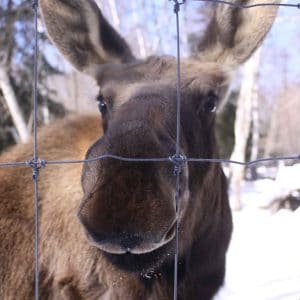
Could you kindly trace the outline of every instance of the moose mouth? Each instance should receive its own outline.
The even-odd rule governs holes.
[[[122,254],[115,254],[103,251],[104,256],[115,266],[128,272],[136,272],[145,273],[149,271],[154,271],[161,267],[166,261],[170,261],[173,257],[174,253],[174,238],[163,246],[157,249],[147,253],[139,254],[134,254],[129,252]]]
[[[140,245],[136,248],[128,249],[121,248],[117,245],[113,245],[112,243],[103,243],[103,240],[99,241],[96,235],[91,230],[86,230],[86,234],[90,242],[99,249],[108,260],[114,265],[126,271],[131,272],[146,272],[151,269],[151,270],[156,269],[160,266],[167,260],[171,259],[174,252],[174,243],[176,232],[176,221],[170,228],[163,238],[163,242],[150,244],[145,243]]]

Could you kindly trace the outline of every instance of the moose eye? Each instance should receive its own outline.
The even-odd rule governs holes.
[[[214,113],[216,110],[217,109],[218,97],[214,92],[210,92],[207,96],[205,100],[204,101],[203,107],[203,111],[209,113]]]
[[[107,105],[102,94],[99,94],[97,98],[98,107],[101,114],[104,115],[106,114],[107,110]]]

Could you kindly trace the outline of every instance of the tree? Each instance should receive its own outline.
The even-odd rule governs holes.
[[[13,58],[14,50],[16,45],[16,41],[14,36],[15,32],[15,22],[20,18],[25,18],[30,14],[27,7],[23,3],[16,8],[14,5],[12,0],[9,0],[3,3],[1,9],[1,15],[0,23],[1,28],[0,41],[1,39],[0,48],[0,86],[2,97],[6,104],[11,116],[16,129],[17,133],[16,137],[17,141],[26,142],[29,138],[29,132],[26,125],[23,113],[18,104],[16,95],[13,88],[9,75],[11,68],[11,63]]]
[[[26,142],[31,134],[32,120],[31,114],[32,110],[33,86],[34,29],[33,14],[30,1],[12,0],[3,0],[0,4],[0,111],[1,115],[0,144],[0,151],[5,146],[14,142]],[[44,54],[40,52],[39,59],[39,101],[42,105],[39,111],[40,118],[44,124],[48,119],[48,109],[51,114],[61,114],[65,112],[61,105],[56,105],[49,97],[49,90],[45,84],[45,78],[50,74],[59,72],[49,64]],[[43,45],[49,44],[45,36],[42,32],[40,35],[40,44]]]
[[[243,162],[246,161],[246,155],[247,145],[250,133],[251,125],[253,120],[253,116],[257,117],[257,99],[258,95],[257,92],[258,70],[260,59],[261,50],[259,49],[249,61],[245,65],[243,71],[243,76],[240,93],[237,104],[235,124],[234,128],[235,140],[234,148],[231,156],[231,160]],[[241,186],[245,173],[245,168],[243,165],[233,164],[230,166],[231,172],[231,185],[235,195],[235,203],[232,205],[235,210],[241,210]],[[256,153],[252,153],[252,157],[255,158]],[[253,133],[257,138],[258,132]],[[256,131],[258,128],[257,124],[255,124]],[[255,108],[255,112],[253,115],[253,108]],[[259,120],[255,118],[256,123]],[[258,143],[257,139],[254,143]]]
[[[300,143],[300,126],[299,115],[300,107],[299,94],[300,90],[298,85],[296,83],[292,84],[292,83],[285,86],[278,94],[276,101],[276,105],[273,106],[271,119],[265,146],[265,155],[268,156],[295,155],[299,155]]]

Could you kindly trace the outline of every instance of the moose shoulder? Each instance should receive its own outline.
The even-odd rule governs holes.
[[[110,159],[85,163],[83,167],[77,164],[49,166],[41,170],[40,183],[40,286],[42,299],[146,299],[159,300],[172,299],[175,222],[175,181],[172,164],[164,162],[128,162]],[[110,26],[93,0],[40,0],[41,11],[50,39],[75,68],[94,77],[99,84],[102,118],[91,116],[79,116],[64,120],[41,130],[39,138],[39,156],[45,160],[90,159],[106,154],[137,158],[170,157],[175,153],[176,133],[176,58],[168,56],[155,56],[137,61],[124,39]],[[232,71],[248,59],[263,40],[273,23],[277,10],[273,7],[260,7],[242,11],[226,5],[216,5],[214,14],[205,34],[198,46],[198,53],[182,62],[181,88],[182,102],[181,129],[182,135],[180,147],[181,154],[189,157],[216,158],[218,154],[214,133],[215,109],[226,92]],[[181,172],[179,252],[179,299],[210,300],[222,285],[225,272],[225,257],[232,230],[231,214],[228,202],[226,179],[219,164],[197,164],[188,163]],[[2,299],[32,299],[34,292],[34,227],[33,190],[30,173],[26,168],[0,169],[0,190],[0,295]],[[17,146],[1,156],[0,161],[25,161],[31,158],[31,143]],[[257,0],[235,1],[239,4],[256,4]]]

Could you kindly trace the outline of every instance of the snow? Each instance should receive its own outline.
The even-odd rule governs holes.
[[[216,300],[242,300],[252,299],[259,300],[300,300],[300,236],[299,232],[300,226],[300,210],[293,212],[285,210],[280,210],[277,214],[271,215],[267,212],[260,209],[250,208],[242,211],[234,213],[234,230],[232,239],[227,256],[227,271],[225,281],[225,285],[216,298]]]
[[[219,292],[213,300],[300,300],[300,207],[294,212],[283,209],[274,214],[263,207],[272,202],[275,196],[288,194],[300,188],[300,164],[290,167],[280,167],[275,180],[267,179],[244,183],[242,196],[245,207],[241,212],[233,212],[234,228],[232,239],[227,255],[227,267],[224,287]]]
[[[241,187],[242,195],[242,202],[244,206],[248,206],[264,208],[268,207],[277,200],[285,197],[300,189],[300,164],[296,164],[292,166],[285,166],[282,164],[280,164],[276,171],[276,176],[275,174],[272,180],[270,174],[275,173],[275,171],[263,168],[258,170],[260,174],[265,176],[269,175],[268,178],[266,178],[254,181],[244,181]],[[232,190],[230,190],[230,202],[233,203],[235,196]]]

